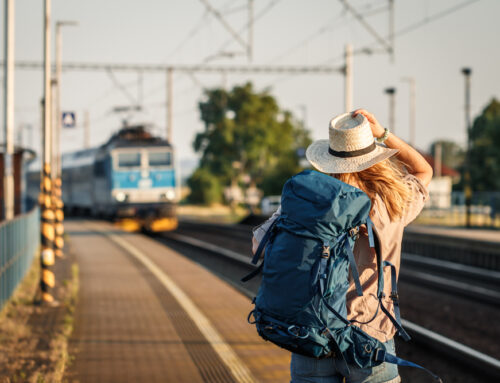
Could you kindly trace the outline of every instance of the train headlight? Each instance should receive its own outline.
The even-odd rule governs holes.
[[[175,190],[173,189],[169,189],[164,193],[162,194],[162,198],[170,201],[175,199]]]
[[[126,194],[122,192],[118,192],[115,196],[116,201],[119,202],[123,202],[127,199],[127,195]]]

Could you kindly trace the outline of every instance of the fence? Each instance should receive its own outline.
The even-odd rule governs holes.
[[[417,220],[418,223],[452,226],[465,226],[466,220],[466,215],[465,196],[463,192],[452,192],[450,193],[430,193],[430,199]],[[494,228],[500,228],[500,192],[474,192],[472,196],[471,211],[471,225],[475,227]]]
[[[29,212],[22,215],[16,216],[13,220],[0,223],[0,311],[10,297],[19,283],[23,278],[30,267],[34,256],[39,247],[40,241],[40,225],[39,210],[37,206]]]

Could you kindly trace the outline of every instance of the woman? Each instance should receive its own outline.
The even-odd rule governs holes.
[[[362,190],[370,197],[372,204],[370,215],[379,236],[383,258],[395,265],[397,274],[399,272],[402,236],[404,227],[416,218],[428,197],[427,187],[432,177],[432,169],[423,157],[413,148],[381,126],[373,115],[361,108],[350,114],[346,114],[336,117],[330,122],[329,133],[329,140],[319,140],[310,145],[306,152],[307,159],[317,170],[331,175]],[[367,333],[385,344],[389,352],[395,354],[394,337],[396,330],[387,316],[378,307],[377,294],[376,253],[369,247],[366,229],[362,227],[354,248],[354,252],[364,293],[361,297],[357,295],[353,280],[351,282],[347,296],[348,319]],[[319,360],[292,353],[291,366],[292,383],[312,382],[339,383],[343,381],[331,360],[327,359]],[[384,363],[376,367],[368,369],[361,369],[350,365],[351,375],[346,379],[346,383],[398,383],[400,379],[396,365]],[[253,247],[254,252],[269,226],[281,214],[279,210],[265,223],[254,230]],[[390,297],[391,283],[391,275],[387,270],[384,274],[384,306],[394,315],[393,301]]]

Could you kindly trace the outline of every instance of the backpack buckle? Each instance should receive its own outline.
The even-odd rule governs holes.
[[[299,327],[295,325],[292,325],[287,328],[288,333],[295,337],[302,339],[304,339],[308,338],[309,334],[303,327]]]
[[[328,259],[330,256],[330,247],[325,245],[323,245],[322,259],[323,258],[324,258]]]
[[[389,296],[392,300],[397,302],[398,300],[399,302],[399,294],[396,292],[394,291],[393,290]]]
[[[356,227],[349,229],[348,233],[351,238],[357,239],[359,234],[359,226],[356,226]]]

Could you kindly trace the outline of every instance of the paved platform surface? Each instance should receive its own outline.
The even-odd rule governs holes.
[[[416,233],[436,235],[466,239],[480,241],[485,241],[489,242],[500,243],[500,230],[489,229],[471,229],[447,227],[432,226],[416,225],[411,225],[406,228],[406,231]]]
[[[75,329],[70,342],[70,355],[75,357],[65,376],[65,381],[74,382],[289,382],[289,353],[261,339],[253,326],[247,324],[246,317],[252,306],[247,298],[205,269],[164,245],[143,235],[121,232],[108,223],[93,221],[68,221],[65,225],[72,251],[75,253],[80,272],[80,291],[76,312]]]

